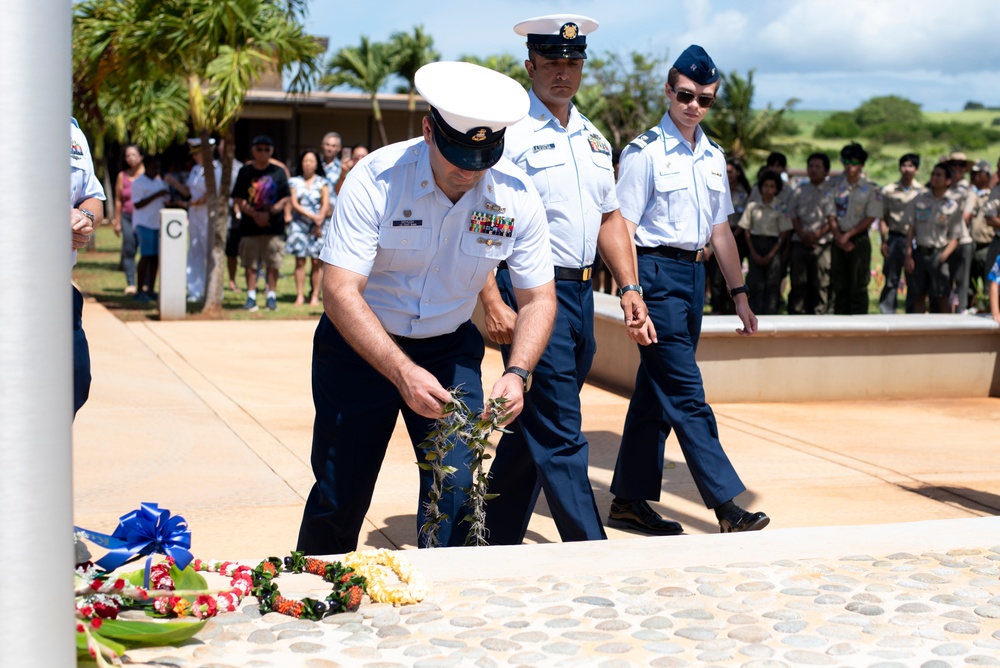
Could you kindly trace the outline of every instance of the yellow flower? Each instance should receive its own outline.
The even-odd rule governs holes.
[[[343,561],[344,565],[354,569],[359,574],[367,579],[367,591],[372,601],[397,605],[402,605],[420,602],[427,596],[428,590],[423,576],[394,552],[382,549],[348,553]],[[402,584],[390,585],[387,581],[388,573],[394,573]]]

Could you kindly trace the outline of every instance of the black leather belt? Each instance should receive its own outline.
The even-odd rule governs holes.
[[[636,247],[637,255],[642,255],[651,254],[670,259],[681,260],[696,263],[701,263],[704,259],[704,249],[692,250],[687,250],[669,246],[660,246],[656,247]]]
[[[586,281],[591,279],[593,271],[592,265],[580,268],[554,267],[554,279],[561,280]],[[507,261],[501,261],[498,266],[498,269],[508,269]]]
[[[906,237],[907,235],[906,233],[895,231],[890,230],[888,234],[891,237]]]

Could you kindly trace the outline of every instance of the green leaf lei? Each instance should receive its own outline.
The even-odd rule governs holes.
[[[458,469],[444,464],[443,460],[459,441],[463,443],[472,451],[473,458],[470,464],[472,479],[470,488],[461,488],[468,496],[468,513],[462,520],[468,522],[470,527],[465,541],[466,545],[482,546],[487,545],[488,533],[485,526],[485,502],[497,497],[486,493],[490,474],[483,470],[483,464],[492,456],[486,451],[490,436],[496,430],[505,432],[500,425],[508,418],[503,409],[507,398],[494,398],[487,401],[488,417],[473,414],[462,399],[467,393],[459,388],[454,388],[450,390],[451,400],[444,407],[444,416],[436,421],[434,428],[419,447],[425,451],[423,462],[418,462],[419,468],[432,472],[433,480],[424,507],[426,520],[419,530],[428,547],[440,547],[438,534],[441,524],[450,518],[437,506],[443,494],[453,488],[446,483]]]

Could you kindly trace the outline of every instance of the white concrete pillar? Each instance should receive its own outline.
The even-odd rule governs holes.
[[[0,27],[0,126],[3,130],[3,158],[0,162],[0,181],[3,185],[3,245],[6,250],[0,270],[0,457],[0,592],[10,607],[0,623],[0,664],[14,666],[43,666],[57,668],[76,666],[75,627],[73,604],[72,385],[71,233],[69,223],[71,80],[71,3],[67,0],[12,0],[4,2]]]
[[[184,319],[186,315],[186,279],[189,236],[187,210],[167,208],[160,211],[159,285],[159,311],[161,320],[173,320]]]

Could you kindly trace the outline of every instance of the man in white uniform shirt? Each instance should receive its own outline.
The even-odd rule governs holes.
[[[581,84],[587,37],[599,24],[585,15],[553,15],[524,20],[513,29],[527,39],[528,57],[524,64],[532,83],[529,116],[507,131],[505,155],[527,173],[541,195],[547,213],[559,308],[553,334],[534,372],[532,390],[525,395],[525,410],[500,441],[491,470],[489,493],[499,495],[487,503],[486,522],[490,544],[521,544],[539,493],[542,489],[563,542],[607,538],[588,476],[588,443],[583,434],[579,393],[591,367],[595,351],[592,269],[598,245],[619,286],[636,283],[631,241],[618,209],[610,145],[599,131],[570,102]],[[518,304],[508,267],[502,262],[494,280],[489,280],[481,296],[489,333],[508,360]],[[621,299],[627,322],[645,319],[645,307],[637,292],[627,291]]]
[[[72,264],[76,263],[77,249],[86,246],[94,229],[103,220],[105,193],[95,174],[92,158],[87,140],[75,119],[71,119],[70,128],[71,149],[70,154],[71,177],[70,190],[70,224],[72,235]],[[91,369],[88,343],[82,325],[83,296],[76,287],[72,286],[73,294],[74,416],[87,400],[91,383]]]
[[[526,382],[551,332],[556,307],[545,210],[536,191],[522,171],[502,157],[504,130],[525,116],[528,98],[518,83],[496,72],[467,63],[438,62],[419,69],[414,83],[432,110],[422,121],[423,137],[387,146],[362,159],[351,171],[341,191],[333,223],[320,256],[324,263],[324,312],[314,337],[313,394],[316,409],[311,462],[317,480],[307,500],[297,548],[311,554],[343,553],[355,549],[386,447],[401,410],[418,460],[423,458],[418,447],[450,399],[449,388],[462,387],[471,410],[484,408],[481,373],[484,343],[470,319],[480,291],[501,260],[508,263],[521,310],[507,370],[493,383],[490,398],[504,398],[509,422],[520,414]],[[442,546],[464,545],[467,531],[464,488],[471,487],[471,450],[460,445],[449,452],[442,463],[456,468],[450,487],[436,503],[448,519],[438,527],[437,538]],[[433,473],[421,469],[415,529],[421,527]]]
[[[722,533],[762,529],[770,521],[764,513],[748,513],[732,500],[746,489],[719,443],[717,423],[706,398],[695,355],[700,334],[705,293],[704,248],[710,241],[743,326],[736,332],[747,337],[757,330],[757,319],[749,307],[736,244],[727,217],[733,211],[723,150],[706,137],[699,124],[718,94],[720,75],[712,59],[700,46],[692,45],[683,52],[669,72],[665,91],[670,105],[660,124],[637,138],[622,153],[617,191],[623,217],[635,231],[640,285],[644,291],[648,312],[645,328],[627,330],[639,346],[641,362],[626,419],[611,491],[616,494],[611,511],[642,507],[637,519],[653,514],[653,529],[663,521],[646,503],[660,498],[665,439],[673,429],[693,478],[706,506],[714,509]]]

